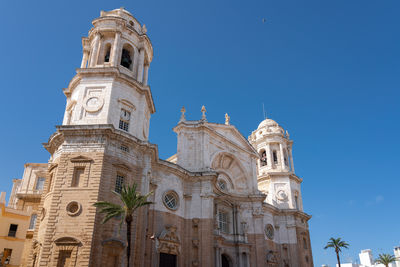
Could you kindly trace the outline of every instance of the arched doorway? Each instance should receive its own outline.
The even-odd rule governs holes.
[[[227,255],[223,254],[221,256],[221,261],[222,267],[228,267],[232,266],[230,264],[229,257]]]

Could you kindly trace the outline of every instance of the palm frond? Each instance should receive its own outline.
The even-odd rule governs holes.
[[[334,248],[335,250],[336,251],[341,252],[341,249],[344,248],[348,248],[349,246],[349,244],[341,239],[340,237],[335,239],[336,238],[331,237],[328,242],[324,249],[330,248]]]
[[[126,216],[130,216],[134,213],[136,209],[146,205],[153,204],[153,202],[147,201],[147,198],[154,192],[150,192],[145,195],[141,195],[140,192],[137,192],[137,184],[133,183],[132,185],[123,186],[120,194],[119,192],[111,191],[122,201],[122,205],[104,201],[95,202],[94,206],[100,209],[99,212],[106,215],[105,216],[102,221],[102,223],[106,223],[108,221],[113,218],[118,218],[120,221],[120,229],[122,226],[122,224],[125,220]]]
[[[379,254],[378,258],[374,261],[377,263],[384,264],[382,265],[388,266],[389,263],[392,263],[396,261],[396,257],[392,255],[383,253],[384,254]]]

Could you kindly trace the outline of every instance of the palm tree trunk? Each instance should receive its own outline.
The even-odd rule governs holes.
[[[339,252],[336,252],[337,256],[338,266],[341,267],[340,259],[339,254]]]
[[[127,216],[125,220],[127,225],[127,249],[126,253],[127,259],[127,267],[130,267],[130,263],[131,247],[131,226],[132,218],[129,217],[131,216]]]

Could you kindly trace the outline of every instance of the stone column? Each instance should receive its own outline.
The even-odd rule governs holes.
[[[143,85],[147,85],[148,83],[148,74],[149,66],[147,63],[144,67],[143,81]]]
[[[141,50],[140,48],[139,57],[138,67],[137,78],[137,82],[138,80],[141,84],[143,81],[143,77],[144,61],[144,48],[142,48]]]
[[[242,261],[242,253],[240,249],[239,250],[238,255],[237,259],[238,257],[238,266],[243,267],[244,265]]]
[[[294,167],[293,159],[292,152],[292,147],[290,147],[289,150],[289,154],[291,167],[291,171],[294,173],[295,172]]]
[[[273,159],[272,152],[270,146],[270,144],[267,144],[266,147],[267,163],[267,168],[268,168],[272,169],[273,163]]]
[[[91,67],[95,67],[96,63],[97,64],[99,48],[100,44],[100,39],[101,37],[99,32],[98,32],[94,34],[96,35],[95,36],[93,41],[93,45],[91,53],[90,61],[89,66]]]
[[[82,62],[81,63],[81,67],[79,68],[86,68],[89,55],[89,51],[85,50],[83,52]]]
[[[284,154],[283,147],[282,143],[279,144],[280,150],[281,162],[281,166],[282,170],[286,169],[286,167],[284,159]]]
[[[221,267],[221,254],[220,250],[221,250],[217,245],[215,248],[215,267]]]
[[[113,66],[117,66],[118,64],[119,48],[120,46],[121,32],[116,31],[115,36],[114,42],[112,47],[111,56],[111,65]]]

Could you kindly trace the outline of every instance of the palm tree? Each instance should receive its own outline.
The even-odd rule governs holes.
[[[120,193],[113,191],[111,191],[115,194],[121,199],[122,205],[116,204],[110,202],[104,201],[95,202],[94,206],[100,208],[100,213],[106,214],[101,223],[103,224],[110,220],[111,218],[115,218],[121,221],[119,226],[121,227],[123,222],[125,222],[127,226],[127,230],[126,234],[127,240],[127,249],[126,253],[127,259],[127,267],[131,266],[130,265],[131,241],[131,226],[133,219],[133,215],[136,210],[140,207],[147,205],[152,204],[152,202],[147,201],[148,196],[152,194],[152,192],[145,195],[141,195],[140,192],[137,192],[137,184],[135,183],[131,186],[123,186]]]
[[[340,253],[342,248],[348,248],[349,244],[344,241],[341,240],[341,238],[336,238],[338,239],[332,238],[328,239],[330,240],[324,248],[325,249],[330,248],[334,248],[337,256],[338,266],[341,267],[339,253]]]
[[[392,255],[388,254],[379,254],[378,260],[377,258],[375,261],[375,263],[379,263],[385,265],[387,267],[388,267],[390,263],[392,263],[396,261],[396,257]]]

